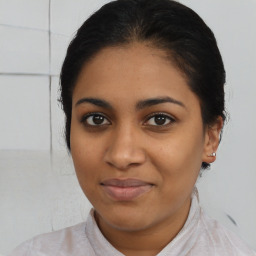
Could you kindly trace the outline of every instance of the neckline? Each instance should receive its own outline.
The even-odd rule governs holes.
[[[186,252],[190,250],[196,241],[197,238],[196,231],[200,216],[199,196],[198,191],[196,187],[194,187],[191,197],[191,204],[189,214],[187,220],[182,228],[172,241],[163,248],[162,251],[157,254],[157,256],[162,256],[169,255],[171,251],[175,250],[175,255],[185,255],[184,250],[184,245]],[[94,209],[92,208],[87,218],[85,232],[88,239],[96,255],[102,255],[125,256],[121,252],[116,249],[104,236],[101,232],[98,226],[94,217]],[[189,246],[185,246],[185,244],[189,244]]]

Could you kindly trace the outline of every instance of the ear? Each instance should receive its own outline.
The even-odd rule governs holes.
[[[209,125],[205,128],[205,134],[204,149],[202,157],[202,162],[211,163],[215,161],[216,159],[216,154],[214,155],[212,155],[212,153],[216,153],[219,145],[220,139],[220,134],[223,127],[223,119],[220,115],[213,124]]]

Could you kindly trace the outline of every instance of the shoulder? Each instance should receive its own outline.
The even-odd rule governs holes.
[[[88,240],[85,233],[85,229],[86,223],[80,223],[80,224],[56,231],[49,233],[44,234],[34,237],[34,238],[23,243],[14,250],[9,256],[42,256],[48,256],[55,255],[53,256],[62,255],[80,255],[78,251],[82,244],[83,248],[89,248]]]
[[[209,217],[202,211],[200,221],[200,231],[201,233],[200,240],[203,240],[205,245],[209,248],[214,248],[216,255],[223,255],[252,256],[256,256],[256,253],[251,250],[238,236],[231,231],[226,228],[216,220]]]

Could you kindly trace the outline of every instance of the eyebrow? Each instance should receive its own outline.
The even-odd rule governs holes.
[[[136,104],[136,110],[141,110],[148,107],[160,104],[166,103],[170,103],[178,105],[182,107],[186,108],[184,104],[182,102],[167,96],[166,97],[162,97],[152,98],[144,100],[138,101]],[[97,98],[83,98],[79,100],[78,100],[75,106],[77,106],[84,103],[90,103],[92,104],[106,109],[113,110],[113,108],[111,104],[104,100]]]
[[[148,99],[140,101],[136,104],[136,109],[139,110],[143,109],[147,107],[153,106],[158,104],[169,103],[176,104],[185,108],[185,105],[180,101],[174,99],[170,97],[166,96],[167,97],[161,97]]]
[[[83,98],[79,100],[78,100],[76,104],[74,105],[77,106],[84,103],[90,103],[97,106],[108,109],[113,109],[113,107],[106,101],[101,99],[95,98]]]

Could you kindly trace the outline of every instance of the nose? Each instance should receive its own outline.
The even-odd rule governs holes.
[[[106,152],[105,150],[104,161],[110,165],[120,170],[127,170],[130,166],[134,166],[143,164],[146,160],[146,155],[145,151],[141,145],[142,143],[135,131],[127,127],[121,128],[117,131],[113,132],[109,139],[109,143]]]

